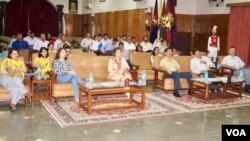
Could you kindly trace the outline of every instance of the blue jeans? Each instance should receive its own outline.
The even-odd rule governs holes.
[[[74,92],[74,96],[75,98],[79,98],[79,84],[82,83],[83,83],[83,82],[79,76],[77,75],[67,74],[64,74],[57,76],[57,82],[60,83],[70,83],[68,82],[72,83]]]
[[[174,80],[174,90],[178,90],[181,89],[180,77],[181,78],[185,78],[187,80],[189,88],[191,87],[191,81],[192,77],[191,73],[187,72],[173,72],[170,74],[165,74],[165,76],[163,77],[168,78],[173,78]]]

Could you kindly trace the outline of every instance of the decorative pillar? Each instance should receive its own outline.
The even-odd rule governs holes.
[[[61,5],[56,5],[58,13],[58,33],[63,33],[63,7],[65,6]]]
[[[2,30],[1,35],[5,36],[3,35],[7,34],[5,33],[6,27],[6,15],[7,1],[1,1],[0,4],[0,13],[1,17],[0,15],[1,19],[1,32]]]

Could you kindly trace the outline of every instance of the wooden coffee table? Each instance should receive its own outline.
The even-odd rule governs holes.
[[[31,80],[31,92],[33,93],[32,98],[32,100],[38,100],[51,99],[52,85],[51,79],[41,80],[39,80],[34,77],[32,77]],[[37,86],[46,86],[46,93],[42,92],[44,93],[34,93],[34,87]]]
[[[196,97],[199,98],[207,100],[221,97],[219,98],[228,98],[237,97],[241,97],[243,90],[243,81],[239,79],[233,77],[231,83],[227,83],[227,78],[225,77],[219,77],[217,78],[210,78],[206,79],[202,78],[196,78],[192,80],[191,91],[191,95]],[[212,92],[210,89],[212,85],[215,85],[222,91],[218,92]]]
[[[79,88],[80,92],[80,97],[79,102],[80,100],[79,106],[83,108],[87,113],[87,114],[91,114],[93,112],[107,111],[114,110],[122,110],[126,109],[135,108],[144,109],[145,101],[145,87],[141,86],[136,85],[138,84],[132,85],[128,86],[130,87],[124,88],[124,84],[120,82],[104,82],[102,83],[96,83],[94,84],[94,88],[90,89],[86,88],[85,84],[81,84]],[[111,99],[99,100],[95,99],[99,96],[104,95],[117,95],[121,94],[124,95],[124,93],[130,93],[130,94],[129,98],[125,99]],[[97,105],[106,104],[113,104],[116,103],[127,103],[127,105],[123,106],[115,106],[104,108],[93,109],[93,106]],[[139,101],[135,100],[134,98],[134,94],[138,92],[141,96],[141,100]],[[110,86],[105,86],[101,84],[107,84]],[[84,97],[86,97],[86,99],[84,102]],[[91,99],[93,98],[93,96],[95,100]]]

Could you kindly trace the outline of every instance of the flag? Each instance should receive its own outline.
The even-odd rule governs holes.
[[[166,39],[167,43],[171,45],[175,44],[176,36],[176,30],[177,32],[176,25],[176,20],[175,11],[176,1],[178,0],[168,0],[165,8],[167,9],[165,11],[167,16],[172,16],[173,18],[173,19],[172,23],[170,27],[166,28]]]
[[[160,21],[160,38],[161,38],[165,39],[166,37],[166,29],[162,24]],[[164,1],[162,6],[161,19],[164,17],[165,17],[166,14],[165,9],[165,0]]]
[[[153,17],[153,22],[151,26],[150,41],[152,43],[154,43],[155,39],[156,41],[157,36],[158,26],[157,21],[158,23],[158,0],[156,0],[155,3]]]

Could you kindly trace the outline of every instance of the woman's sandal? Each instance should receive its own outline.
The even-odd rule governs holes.
[[[14,104],[10,104],[9,108],[10,108],[11,111],[15,111],[16,109],[16,105]]]
[[[25,104],[28,104],[32,102],[32,93],[27,92],[29,93],[25,94]]]

